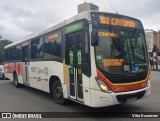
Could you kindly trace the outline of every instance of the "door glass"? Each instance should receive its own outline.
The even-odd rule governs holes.
[[[30,47],[26,46],[22,48],[22,62],[23,60],[22,67],[22,72],[24,83],[29,83],[28,78],[29,74],[28,76],[29,72],[28,74],[28,68],[29,54],[29,48]]]
[[[70,66],[68,72],[69,70],[69,76],[70,90],[70,95],[74,97],[75,97],[75,69],[76,68],[72,67],[75,61],[74,60],[74,34],[69,34],[68,36],[67,34],[66,42],[67,40],[66,45],[66,64],[71,65],[71,68]]]
[[[29,50],[28,46],[24,47],[22,49],[22,61],[24,62],[28,61],[29,57],[28,53],[29,55]]]
[[[77,63],[76,64],[77,66],[81,66],[82,64],[82,35],[80,31],[79,33],[77,33],[75,37],[76,41],[76,50],[77,60],[76,58],[77,62],[76,60]]]
[[[82,36],[82,32],[79,32],[75,34],[76,46],[75,51],[76,49],[76,58],[77,56],[76,61],[77,76],[77,94],[78,98],[82,99],[83,97],[82,81],[82,46],[83,48],[82,43],[83,45],[82,40],[83,40]]]
[[[66,63],[70,65],[73,65],[74,61],[74,56],[73,51],[74,53],[73,49],[74,51],[74,34],[69,34],[71,35],[68,35],[66,39],[67,40],[66,44],[67,42],[66,47],[67,45],[66,50]]]
[[[83,56],[82,51],[83,43],[82,39],[83,41],[82,31],[80,32],[78,32],[70,34],[66,36],[66,64],[70,65],[69,66],[69,70],[68,68],[69,74],[70,96],[74,97],[74,99],[81,100],[83,99],[83,95],[82,78],[82,65],[83,61],[82,63]]]

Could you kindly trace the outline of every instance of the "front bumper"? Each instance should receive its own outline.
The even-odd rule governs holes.
[[[109,94],[110,93],[101,92],[103,91],[91,89],[91,107],[103,107],[112,105],[116,105],[117,104],[130,102],[146,97],[150,94],[150,85],[148,85],[148,86],[142,89],[137,90],[133,91],[125,92],[115,93],[113,92]]]

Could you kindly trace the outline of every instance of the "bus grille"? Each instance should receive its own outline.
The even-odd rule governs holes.
[[[119,95],[116,96],[116,97],[118,101],[118,102],[123,103],[127,102],[127,99],[131,98],[129,99],[134,98],[135,98],[139,99],[143,97],[146,91],[142,91],[140,92],[135,93],[131,94]]]

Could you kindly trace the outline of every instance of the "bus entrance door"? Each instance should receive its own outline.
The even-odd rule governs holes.
[[[82,52],[83,42],[84,39],[82,35],[82,31],[74,33],[70,34],[69,33],[66,37],[66,56],[67,72],[67,77],[69,88],[69,97],[76,100],[84,102],[83,101],[83,86],[82,73],[83,69],[82,66],[82,60],[83,56]]]
[[[30,85],[29,84],[29,77],[28,79],[29,75],[28,69],[29,57],[29,46],[26,46],[22,47],[22,75],[24,84]]]

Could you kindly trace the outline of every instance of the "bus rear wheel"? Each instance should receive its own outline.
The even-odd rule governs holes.
[[[61,84],[59,80],[56,80],[53,85],[52,91],[53,97],[55,102],[59,104],[66,104],[66,100],[63,95],[63,89]]]

